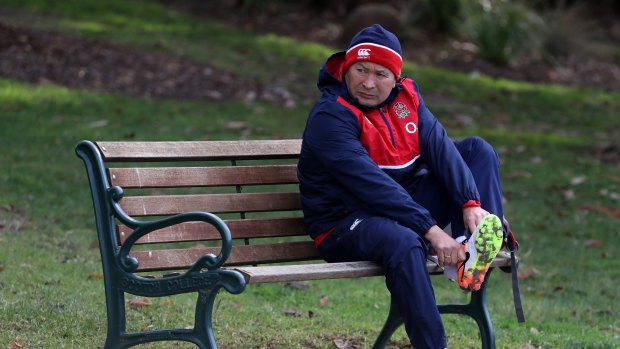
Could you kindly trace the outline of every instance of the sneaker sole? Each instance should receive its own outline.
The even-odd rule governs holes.
[[[479,225],[466,244],[466,253],[470,255],[465,264],[462,274],[459,278],[459,286],[466,290],[479,290],[482,283],[491,263],[501,248],[503,237],[503,233],[501,220],[496,215],[487,215]]]

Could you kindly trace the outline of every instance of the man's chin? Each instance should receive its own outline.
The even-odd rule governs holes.
[[[376,101],[362,98],[358,98],[358,103],[363,106],[366,107],[374,107],[378,105],[378,104]]]

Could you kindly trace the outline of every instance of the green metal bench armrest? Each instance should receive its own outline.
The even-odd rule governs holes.
[[[153,221],[139,221],[127,215],[120,205],[120,201],[123,196],[123,188],[115,186],[108,190],[110,200],[115,217],[124,224],[134,230],[124,242],[117,256],[120,265],[122,269],[128,272],[135,272],[138,267],[138,261],[129,255],[130,250],[138,239],[154,231],[178,224],[193,221],[201,221],[212,225],[217,229],[220,234],[222,243],[219,255],[207,254],[203,256],[195,262],[188,272],[196,272],[203,269],[214,270],[220,268],[225,262],[230,255],[232,247],[232,240],[230,231],[224,221],[214,214],[207,212],[191,212],[183,213]]]

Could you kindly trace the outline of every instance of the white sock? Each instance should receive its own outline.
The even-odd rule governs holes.
[[[453,281],[457,279],[457,270],[456,265],[449,265],[444,267],[444,276],[448,279]],[[466,239],[465,236],[460,236],[456,238],[457,243],[461,243]]]

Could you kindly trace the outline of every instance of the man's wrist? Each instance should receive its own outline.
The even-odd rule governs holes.
[[[474,200],[470,200],[466,202],[462,205],[463,210],[464,208],[477,207],[481,207],[481,205],[480,201]]]
[[[431,241],[433,240],[433,238],[443,233],[443,230],[436,225],[434,225],[425,233],[424,237],[426,240]]]

